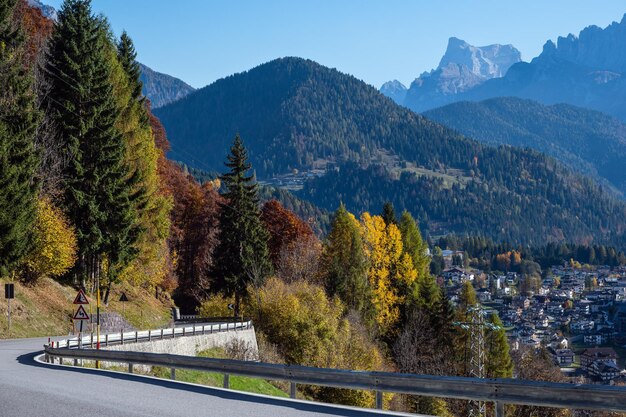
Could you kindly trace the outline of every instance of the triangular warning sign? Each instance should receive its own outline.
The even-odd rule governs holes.
[[[75,313],[73,317],[74,320],[89,320],[89,316],[85,310],[82,305],[80,305]]]
[[[73,304],[83,304],[81,305],[89,304],[89,302],[83,290],[81,288],[78,293],[74,301],[73,300]]]

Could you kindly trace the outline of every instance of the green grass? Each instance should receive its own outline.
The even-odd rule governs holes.
[[[289,395],[266,380],[241,376],[231,375],[229,381],[229,388],[234,390],[286,398]],[[223,374],[192,370],[176,369],[176,380],[214,387],[223,387]],[[203,357],[222,358],[226,357],[224,350],[220,348],[215,348],[200,352],[197,356]],[[161,378],[170,378],[170,369],[161,367],[153,367],[151,374]]]

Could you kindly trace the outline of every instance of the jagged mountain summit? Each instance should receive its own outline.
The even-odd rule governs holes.
[[[385,83],[380,87],[380,92],[384,95],[390,98],[398,104],[402,105],[405,99],[408,90],[406,86],[397,80],[393,80]]]
[[[472,74],[484,79],[488,79],[502,77],[511,66],[521,60],[521,55],[519,51],[511,45],[505,45],[495,44],[482,47],[473,46],[462,40],[452,36],[449,40],[447,49],[439,64],[438,69],[441,69],[452,66],[464,66],[468,68]]]
[[[514,64],[521,61],[521,53],[511,45],[504,45],[496,44],[480,47],[473,46],[458,38],[454,37],[449,39],[446,51],[437,68],[429,72],[425,72],[413,81],[402,102],[393,97],[388,93],[395,91],[386,88],[382,93],[390,97],[395,101],[419,112],[455,101],[454,97],[483,83],[488,80],[504,76],[510,67]]]
[[[153,108],[158,108],[164,106],[180,99],[195,91],[195,89],[179,79],[169,75],[157,72],[140,63],[141,71],[141,80],[143,84],[143,93],[150,101]]]

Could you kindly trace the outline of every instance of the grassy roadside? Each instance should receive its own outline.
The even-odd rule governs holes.
[[[72,302],[76,294],[76,289],[47,278],[43,278],[34,286],[25,286],[19,282],[15,282],[15,299],[11,300],[11,335],[8,334],[7,311],[7,301],[2,293],[0,301],[0,339],[66,335],[70,332],[71,324],[70,318],[74,308]],[[102,312],[116,312],[123,316],[135,327],[139,329],[156,328],[167,324],[170,319],[170,303],[156,299],[153,293],[143,289],[134,288],[129,285],[120,285],[111,292],[109,305],[100,307]],[[124,306],[118,301],[123,290],[130,301]],[[93,311],[95,311],[95,297],[89,297]],[[0,280],[0,289],[7,281]]]
[[[230,389],[240,391],[267,395],[286,398],[288,394],[267,381],[262,379],[231,375],[229,381]],[[178,369],[176,372],[176,379],[180,381],[193,383],[215,387],[223,387],[223,375],[218,373],[213,373],[190,370]],[[196,356],[216,358],[226,358],[226,354],[222,348],[214,348],[200,353]],[[170,378],[170,368],[153,367],[151,374],[161,378]]]

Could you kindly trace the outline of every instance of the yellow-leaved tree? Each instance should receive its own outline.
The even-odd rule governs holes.
[[[356,312],[349,317],[344,317],[345,305],[336,297],[329,298],[323,287],[303,281],[287,283],[272,276],[262,288],[251,288],[247,310],[255,319],[255,326],[278,351],[287,363],[309,366],[358,370],[382,370],[383,358],[379,350],[360,321],[360,316]],[[364,407],[372,407],[375,400],[371,391],[345,390],[334,388],[321,388],[309,386],[305,389],[307,394],[320,400]]]
[[[373,216],[366,212],[361,217],[361,230],[365,252],[369,260],[369,271],[368,275],[373,308],[375,313],[375,320],[382,334],[392,331],[397,323],[400,316],[400,307],[405,301],[407,296],[412,290],[417,274],[410,256],[403,251],[402,236],[397,226],[393,223],[387,224],[381,216]]]
[[[73,267],[77,258],[77,241],[74,228],[61,210],[54,206],[47,197],[41,197],[37,203],[37,213],[34,228],[34,242],[33,249],[25,259],[23,264],[24,278],[27,282],[33,282],[42,276],[57,277],[62,275]]]

